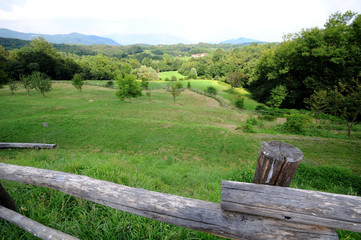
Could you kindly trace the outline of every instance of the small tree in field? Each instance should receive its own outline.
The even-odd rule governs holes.
[[[131,74],[124,74],[124,76],[120,75],[116,77],[118,85],[118,89],[115,93],[115,94],[119,99],[124,101],[125,98],[129,98],[131,102],[131,98],[135,98],[139,96],[142,96],[142,90],[139,83],[136,80],[136,76]]]
[[[242,72],[230,72],[227,74],[226,81],[226,82],[230,84],[232,88],[232,92],[235,87],[239,87],[243,85],[245,83],[246,79],[246,75]]]
[[[196,69],[194,68],[192,68],[189,73],[189,78],[192,79],[197,79],[198,75]]]
[[[29,96],[30,96],[30,90],[34,88],[32,84],[32,81],[31,76],[20,75],[20,80],[26,91]]]
[[[268,102],[267,101],[267,105],[271,107],[272,108],[277,108],[281,105],[283,101],[286,97],[287,95],[287,91],[286,87],[282,85],[278,85],[278,86],[271,90],[271,95]]]
[[[180,88],[182,88],[182,85],[178,83],[173,82],[169,84],[170,94],[171,94],[173,98],[173,102],[175,103],[176,102],[176,98],[181,94],[181,92]]]
[[[80,74],[76,73],[75,73],[72,80],[72,85],[78,90],[79,90],[80,93],[82,93],[82,87],[84,84],[84,82]]]
[[[45,74],[40,72],[36,72],[38,71],[34,72],[30,75],[32,86],[38,91],[45,97],[45,93],[50,92],[52,89],[51,79]]]
[[[13,81],[9,83],[9,88],[12,94],[13,96],[16,90],[17,91],[19,89],[19,85],[18,82],[14,81]]]
[[[315,100],[327,103],[327,107],[323,108],[322,111],[329,114],[336,116],[342,119],[344,123],[347,127],[347,134],[350,138],[352,128],[357,119],[357,118],[361,111],[361,84],[357,81],[353,81],[352,83],[346,84],[339,83],[339,86],[336,86],[333,90],[329,90],[326,95],[319,92],[315,92],[311,97],[308,103],[311,107],[317,101]]]

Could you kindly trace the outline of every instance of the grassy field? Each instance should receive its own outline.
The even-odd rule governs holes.
[[[173,75],[174,76],[178,79],[176,80],[179,80],[181,78],[185,79],[185,76],[179,73],[177,72],[179,71],[170,71],[166,72],[160,72],[159,74],[159,78],[160,76],[161,80],[166,80],[167,77],[170,81]]]
[[[361,174],[360,169],[361,141],[357,139],[320,138],[292,135],[258,133],[250,134],[235,129],[251,115],[219,106],[218,102],[210,98],[188,91],[182,92],[174,105],[171,95],[163,90],[151,90],[151,103],[146,96],[124,102],[119,100],[114,95],[115,90],[92,86],[84,86],[83,97],[68,83],[56,83],[52,92],[45,98],[35,91],[28,97],[23,89],[12,95],[8,89],[0,89],[1,116],[0,123],[0,138],[2,142],[33,142],[56,143],[58,147],[52,150],[0,150],[0,161],[6,163],[43,168],[85,175],[95,178],[139,188],[216,202],[220,202],[221,180],[252,182],[255,168],[255,163],[262,141],[278,140],[287,142],[301,149],[306,154],[292,183],[291,187],[354,195],[361,195]],[[119,211],[90,202],[72,197],[53,190],[5,181],[1,181],[16,201],[20,213],[46,225],[83,239],[219,239],[219,237],[185,229]],[[0,221],[0,236],[5,239],[37,239],[31,235],[6,221]],[[344,231],[338,231],[341,239],[360,239],[361,234]],[[200,88],[216,81],[208,82],[200,80],[194,83],[194,87]],[[50,127],[43,127],[43,122],[47,122]]]

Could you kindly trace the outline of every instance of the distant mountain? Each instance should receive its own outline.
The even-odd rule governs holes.
[[[243,45],[245,44],[249,44],[253,42],[260,43],[265,43],[265,42],[249,38],[244,38],[243,37],[235,39],[227,40],[220,42],[222,44],[239,44]]]
[[[98,44],[102,44],[115,46],[119,46],[119,44],[113,40],[108,38],[91,35],[87,35],[78,33],[62,34],[49,35],[49,34],[26,33],[18,32],[3,28],[0,28],[0,37],[7,38],[12,38],[24,40],[30,40],[39,36],[44,37],[48,42],[60,44],[60,43],[69,44],[91,45]]]
[[[118,43],[122,45],[141,44],[154,45],[163,44],[168,45],[182,43],[186,44],[191,42],[183,38],[176,36],[161,34],[125,34],[127,35],[121,34],[115,34],[117,33],[105,36],[112,39]]]

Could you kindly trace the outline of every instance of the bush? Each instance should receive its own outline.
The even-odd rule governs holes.
[[[187,84],[187,88],[191,88],[191,83],[189,81]]]
[[[39,91],[45,98],[45,93],[51,91],[52,87],[51,80],[46,74],[39,72],[34,72],[29,76],[31,77],[32,85],[37,91]]]
[[[176,88],[179,89],[183,88],[183,84],[182,83],[178,81],[175,85]]]
[[[72,80],[72,84],[75,88],[81,92],[82,92],[82,86],[84,85],[84,81],[82,79],[81,75],[77,73],[75,73]]]
[[[276,117],[272,115],[267,114],[265,115],[259,115],[258,119],[259,118],[261,120],[272,122],[276,120],[277,119]]]
[[[217,89],[216,88],[212,86],[208,86],[206,90],[206,92],[210,94],[217,95]]]
[[[183,78],[179,78],[180,82],[181,81],[185,80]]]
[[[255,109],[255,110],[260,111],[266,111],[267,110],[266,106],[262,105],[257,105]]]
[[[234,104],[237,108],[242,109],[244,109],[244,98],[240,95],[236,95],[235,99],[234,100]]]
[[[171,77],[171,81],[177,81],[177,77],[173,75]]]
[[[283,124],[282,127],[286,132],[297,134],[303,134],[305,130],[306,127],[311,124],[312,120],[311,116],[308,114],[301,114],[297,112],[293,112],[293,113],[286,115],[286,119],[287,119],[286,123]]]
[[[9,88],[12,94],[13,95],[15,94],[13,93],[19,89],[19,85],[18,82],[14,81],[13,81],[9,83]]]
[[[169,78],[167,77],[166,76],[165,81],[169,81]]]
[[[107,82],[105,86],[106,87],[110,88],[114,86],[114,84],[112,80],[111,80],[107,81]]]

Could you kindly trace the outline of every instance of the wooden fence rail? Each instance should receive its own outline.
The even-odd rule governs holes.
[[[0,163],[0,178],[17,182],[50,188],[59,190],[67,194],[131,213],[172,224],[225,237],[239,239],[279,239],[286,235],[288,239],[337,239],[336,232],[328,228],[294,223],[271,218],[226,211],[221,208],[221,204],[150,191],[142,189],[129,187],[105,181],[95,179],[85,176],[49,170]]]
[[[243,183],[227,181],[222,181],[222,190],[221,203],[210,202],[130,187],[85,176],[50,170],[0,163],[0,179],[10,180],[22,183],[55,189],[73,196],[91,201],[120,210],[172,224],[229,238],[240,239],[338,239],[336,228],[361,232],[361,197],[348,196],[276,186],[287,186],[292,179],[297,167],[303,156],[300,150],[286,143],[274,142],[265,142],[260,150],[254,182],[260,184]],[[0,217],[12,221],[8,213],[3,206],[0,210]],[[45,229],[43,225],[32,224],[35,228]],[[30,230],[27,223],[25,230],[33,233],[36,229]]]

